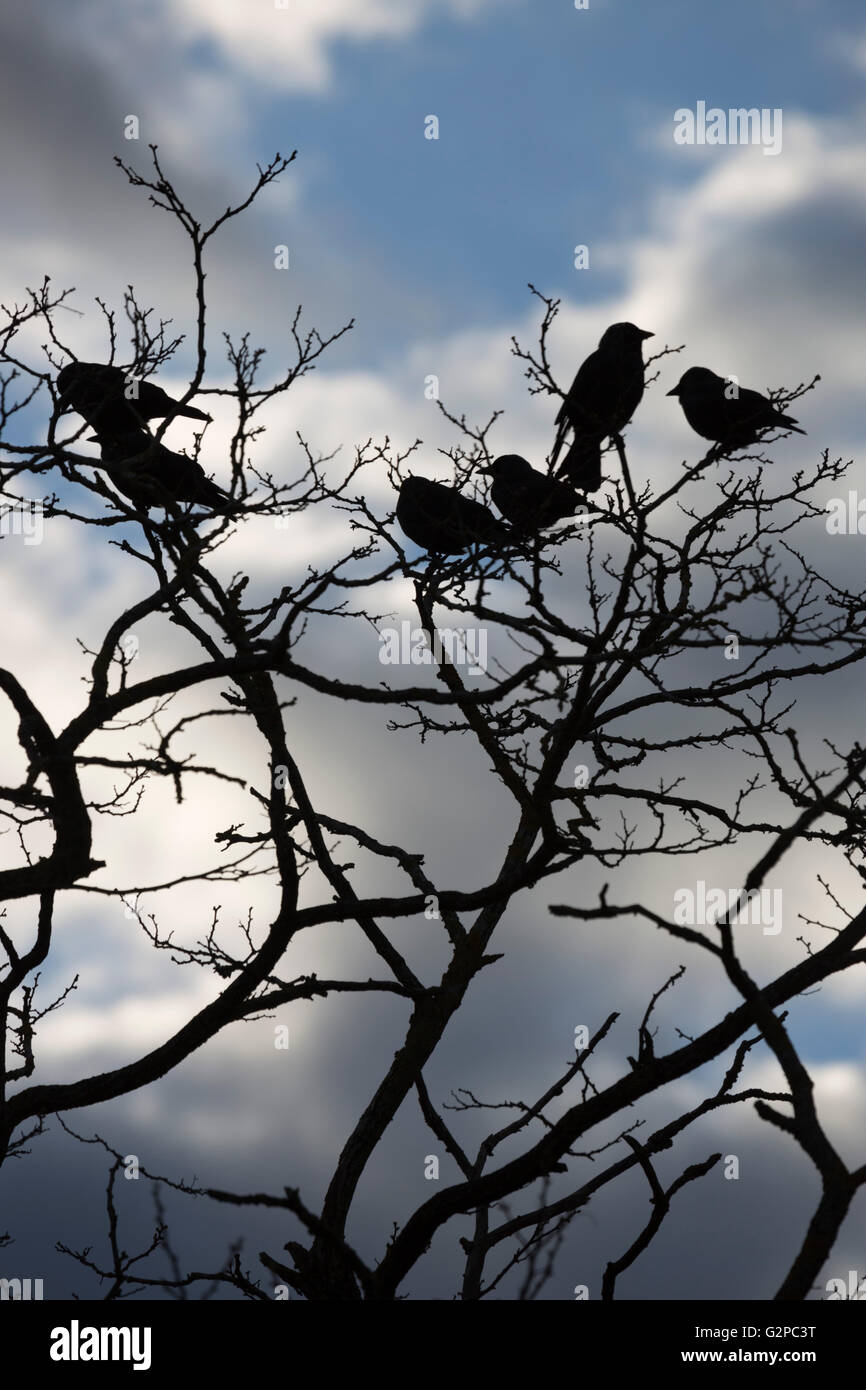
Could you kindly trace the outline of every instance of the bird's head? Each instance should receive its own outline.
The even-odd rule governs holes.
[[[629,322],[622,322],[611,325],[602,336],[599,343],[601,349],[620,351],[639,349],[644,339],[654,336],[651,331],[643,330]]]
[[[711,370],[703,367],[691,367],[684,373],[675,387],[666,393],[669,396],[680,396],[703,391],[713,386],[719,379]]]
[[[524,457],[517,455],[504,455],[498,457],[490,466],[479,470],[491,476],[496,480],[501,479],[517,481],[532,474],[533,470],[531,465]]]
[[[86,365],[74,360],[65,365],[58,373],[56,382],[60,397],[61,413],[67,413],[71,408],[68,397],[71,390],[81,379],[83,374],[81,368]]]
[[[400,487],[402,493],[410,493],[420,494],[429,489],[431,485],[431,480],[425,478],[417,475],[410,475],[403,480]]]

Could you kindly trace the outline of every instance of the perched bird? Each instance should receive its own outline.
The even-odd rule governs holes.
[[[747,447],[755,443],[763,431],[773,428],[782,428],[805,434],[795,421],[759,392],[738,386],[706,368],[694,366],[685,372],[677,385],[666,394],[678,397],[688,423],[701,436],[723,445],[729,450]]]
[[[456,488],[415,476],[410,476],[401,484],[396,509],[397,521],[406,535],[419,546],[431,552],[454,554],[467,550],[471,545],[507,541],[510,531],[486,506],[461,494]]]
[[[573,431],[574,439],[558,472],[583,491],[595,491],[601,484],[600,448],[604,439],[621,431],[631,418],[641,400],[644,389],[644,364],[642,354],[642,342],[653,334],[626,322],[611,325],[601,337],[598,347],[581,365],[556,417],[557,432],[550,464],[555,467],[569,430]]]
[[[177,416],[206,421],[210,420],[211,416],[190,405],[179,405],[160,387],[148,381],[137,381],[121,367],[102,364],[72,361],[58,373],[57,381],[62,409],[71,409],[82,416],[93,429],[103,434],[113,433],[120,434],[141,428],[143,422],[151,419]]]
[[[139,430],[117,435],[100,433],[91,439],[99,444],[105,470],[116,487],[140,509],[147,510],[155,506],[165,506],[168,497],[180,502],[199,503],[215,511],[225,510],[230,501],[228,495],[206,475],[200,464],[186,455],[170,451],[145,431]]]
[[[527,460],[517,455],[506,455],[498,457],[489,468],[482,470],[492,476],[491,497],[498,509],[516,530],[524,533],[539,531],[575,514],[579,500],[570,484],[536,471]]]

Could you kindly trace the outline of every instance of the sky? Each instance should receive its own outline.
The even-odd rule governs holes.
[[[76,356],[99,360],[106,346],[95,295],[117,306],[128,283],[188,335],[194,314],[188,251],[177,229],[126,182],[113,157],[145,168],[148,142],[204,219],[247,194],[258,163],[299,151],[288,171],[214,246],[208,269],[211,332],[206,386],[228,381],[222,334],[250,331],[277,377],[295,305],[324,333],[356,321],[311,375],[274,403],[255,461],[288,480],[299,466],[298,433],[324,452],[388,436],[400,447],[421,438],[423,470],[444,480],[451,434],[424,391],[434,373],[447,408],[480,421],[499,408],[495,449],[544,460],[555,407],[528,392],[510,340],[533,341],[539,312],[527,284],[563,302],[551,339],[552,368],[564,387],[608,324],[629,318],[685,352],[667,362],[628,433],[636,477],[671,478],[697,442],[667,391],[685,366],[700,363],[762,390],[822,377],[797,411],[808,437],[787,439],[780,467],[814,461],[821,451],[861,458],[866,212],[866,22],[860,5],[833,0],[735,0],[721,7],[662,0],[648,6],[544,0],[156,0],[117,6],[105,0],[38,0],[1,16],[0,151],[4,181],[0,242],[0,303],[8,306],[49,273],[55,286],[74,286],[61,326]],[[298,1185],[311,1203],[401,1034],[398,1004],[331,1001],[292,1012],[290,1061],[273,1051],[271,1020],[235,1028],[149,1091],[67,1118],[158,1170],[242,1191]],[[441,1098],[459,1084],[493,1095],[529,1094],[568,1058],[574,1029],[604,998],[633,1020],[679,953],[635,927],[583,930],[546,912],[550,901],[578,901],[590,887],[574,879],[513,906],[501,931],[505,962],[482,976],[431,1067],[428,1082]],[[480,759],[459,748],[421,748],[371,713],[347,712],[303,695],[291,719],[310,781],[329,813],[354,812],[383,837],[399,826],[450,883],[482,880],[511,821]],[[817,1185],[803,1158],[742,1106],[689,1134],[675,1163],[696,1161],[718,1146],[741,1157],[741,1181],[685,1191],[652,1250],[621,1280],[623,1298],[768,1298],[787,1266]],[[213,992],[206,978],[173,967],[108,900],[86,890],[65,895],[47,984],[59,987],[78,971],[80,990],[42,1029],[38,1079],[70,1078],[115,1065],[158,1041]],[[141,572],[99,531],[55,522],[39,547],[6,536],[0,568],[7,660],[59,727],[83,699],[84,656],[115,615],[143,592]],[[56,1296],[100,1297],[97,1285],[55,1253],[54,1243],[91,1244],[103,1229],[104,1165],[54,1127],[0,1176],[15,1214],[9,1272],[44,1277]],[[791,1010],[830,1130],[853,1163],[866,1140],[862,983],[846,975]],[[116,884],[164,881],[185,864],[212,862],[214,833],[233,820],[232,798],[175,807],[169,788],[152,788],[134,820],[100,824],[99,847]],[[361,1247],[429,1194],[420,1169],[431,1140],[409,1106],[396,1120],[365,1183],[353,1235]],[[648,1211],[638,1178],[607,1195],[575,1222],[547,1298],[568,1298],[581,1281],[597,1291],[604,1261],[628,1246]],[[219,556],[225,573],[241,568],[263,593],[344,538],[340,516],[324,515],[293,531],[250,524]],[[676,144],[675,112],[697,106],[781,110],[782,148]],[[175,1198],[168,1203],[180,1254],[218,1263],[239,1225],[223,1213]],[[855,734],[861,698],[856,679],[804,691],[801,719],[816,744],[828,727]],[[292,969],[365,969],[366,957],[348,927],[300,945]],[[665,1032],[731,1005],[728,988],[697,962]],[[452,1226],[408,1284],[413,1298],[451,1298],[456,1274]],[[375,640],[352,631],[339,643],[313,632],[312,653],[322,663],[377,676]],[[200,888],[161,905],[161,926],[198,936],[206,928],[212,899]],[[142,627],[139,674],[154,673],[189,650],[175,629]],[[828,1275],[865,1266],[866,1210],[859,1199]],[[259,752],[248,733],[206,729],[239,776],[255,779]],[[814,542],[831,572],[857,574],[861,537],[827,539],[818,525]],[[656,862],[642,870],[641,887],[662,902],[698,871]],[[225,483],[229,414],[220,400],[206,445],[208,470]],[[649,1123],[699,1095],[702,1075],[652,1099],[642,1112]],[[817,904],[814,863],[787,866],[787,901]],[[265,1243],[275,1253],[289,1235],[256,1214],[244,1223],[250,1256]],[[123,1207],[131,1232],[148,1232],[153,1218],[141,1183]],[[767,970],[795,957],[794,932],[756,948]],[[38,400],[18,421],[23,442],[42,437],[48,402]],[[161,384],[181,389],[192,359],[186,343]],[[438,960],[417,922],[401,930],[423,960]],[[241,919],[249,892],[222,893],[226,921]],[[767,1055],[755,1061],[753,1084],[774,1084]],[[386,509],[390,488],[379,472],[368,495]],[[191,427],[172,423],[173,448],[192,444]],[[255,885],[254,906],[266,921],[268,886]],[[26,932],[28,907],[16,905],[11,921]],[[286,245],[290,268],[275,269],[275,248]],[[588,268],[575,268],[575,247],[588,248]]]

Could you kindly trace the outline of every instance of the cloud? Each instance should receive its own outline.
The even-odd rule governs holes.
[[[267,0],[255,5],[240,6],[232,0],[165,0],[164,16],[182,43],[189,45],[209,41],[236,73],[243,73],[282,91],[324,92],[334,80],[332,47],[337,41],[357,43],[406,38],[427,22],[442,17],[466,21],[474,19],[493,0]]]
[[[825,38],[824,47],[829,56],[847,68],[861,75],[866,75],[866,31],[846,31],[834,30]]]

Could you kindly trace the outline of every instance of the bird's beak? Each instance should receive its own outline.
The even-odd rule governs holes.
[[[677,386],[671,390],[666,393],[667,396],[679,396],[679,387]]]
[[[655,334],[651,331],[647,331],[641,330],[641,338],[646,339],[651,337]]]
[[[492,466],[484,466],[480,467],[478,471],[482,473],[487,475],[491,475],[493,471]]]

